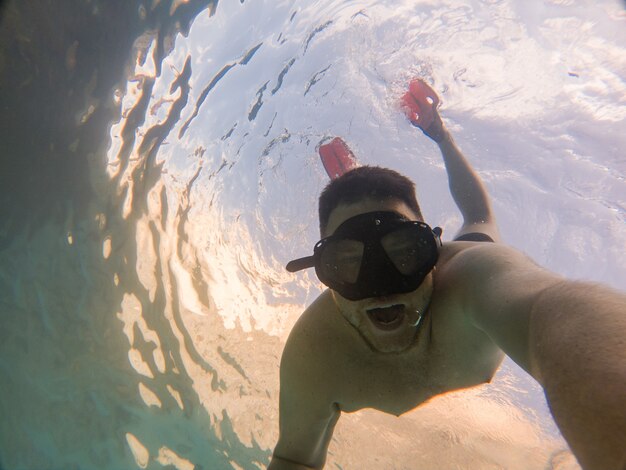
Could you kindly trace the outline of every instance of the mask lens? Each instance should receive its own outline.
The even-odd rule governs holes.
[[[419,227],[414,226],[410,226],[392,232],[382,237],[381,244],[390,259],[398,271],[404,275],[410,275],[422,268],[424,260],[429,254],[427,241],[421,236]]]
[[[364,245],[362,242],[348,239],[341,239],[337,240],[333,240],[326,244],[321,256],[321,268],[325,277],[341,283],[349,283],[353,284],[357,281],[363,259]]]

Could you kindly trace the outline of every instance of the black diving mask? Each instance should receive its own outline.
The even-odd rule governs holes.
[[[358,215],[343,222],[331,236],[324,238],[315,244],[314,255],[290,261],[285,268],[292,273],[313,266],[320,281],[346,298],[353,301],[396,294],[408,293],[418,288],[435,265],[438,259],[438,248],[441,244],[440,237],[442,232],[439,227],[432,229],[427,224],[417,221],[411,221],[395,212],[379,211]]]

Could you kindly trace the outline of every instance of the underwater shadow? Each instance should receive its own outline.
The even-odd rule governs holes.
[[[257,469],[269,460],[270,453],[255,442],[247,446],[236,433],[228,413],[209,413],[195,389],[190,367],[197,367],[210,379],[212,393],[219,396],[229,387],[214,365],[198,351],[181,315],[178,284],[167,255],[185,258],[196,249],[190,246],[185,233],[191,188],[200,169],[188,184],[179,206],[169,209],[167,190],[160,182],[162,165],[155,160],[160,146],[177,122],[187,101],[191,68],[189,59],[171,88],[181,90],[166,119],[141,136],[137,131],[145,118],[155,78],[141,78],[141,97],[126,116],[113,177],[106,158],[111,123],[119,119],[121,98],[112,94],[126,79],[129,56],[146,59],[150,49],[159,75],[161,63],[173,46],[176,33],[186,33],[196,15],[207,10],[214,14],[217,0],[169,1],[155,3],[141,1],[108,3],[74,2],[59,9],[10,1],[2,10],[1,139],[6,142],[0,179],[0,306],[3,324],[0,334],[0,373],[2,377],[0,441],[0,467],[75,468],[127,468],[158,465],[211,469],[232,468]],[[200,297],[210,311],[210,290],[203,275],[193,276]],[[230,334],[217,321],[214,336]],[[139,252],[138,239],[146,240],[151,249]],[[149,205],[153,196],[160,202],[158,213]],[[171,228],[178,239],[170,251]],[[151,283],[140,268],[149,265]],[[213,345],[217,356],[225,357],[219,346]],[[141,258],[150,251],[150,264]]]

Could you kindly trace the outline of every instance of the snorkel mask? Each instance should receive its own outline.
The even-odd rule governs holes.
[[[358,215],[343,222],[331,236],[324,238],[315,244],[314,255],[290,261],[285,268],[292,273],[313,266],[320,281],[347,299],[354,301],[363,299],[411,292],[418,288],[435,265],[438,259],[438,248],[441,244],[441,228],[432,229],[423,222],[409,220],[394,212],[378,211]]]

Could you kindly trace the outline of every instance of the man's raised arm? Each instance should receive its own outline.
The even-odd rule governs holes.
[[[446,168],[450,191],[453,198],[463,217],[463,225],[454,238],[467,234],[480,233],[490,236],[493,241],[500,241],[499,233],[487,191],[481,179],[456,144],[450,133],[446,128],[438,112],[439,99],[436,93],[424,80],[416,79],[409,84],[409,89],[402,99],[402,104],[405,114],[411,123],[420,129],[439,146]]]
[[[626,294],[598,284],[566,280],[541,268],[519,252],[501,245],[486,244],[470,248],[458,254],[445,269],[461,288],[455,293],[477,327],[487,333],[497,345],[541,384],[544,389],[553,417],[578,460],[585,470],[626,470]]]

